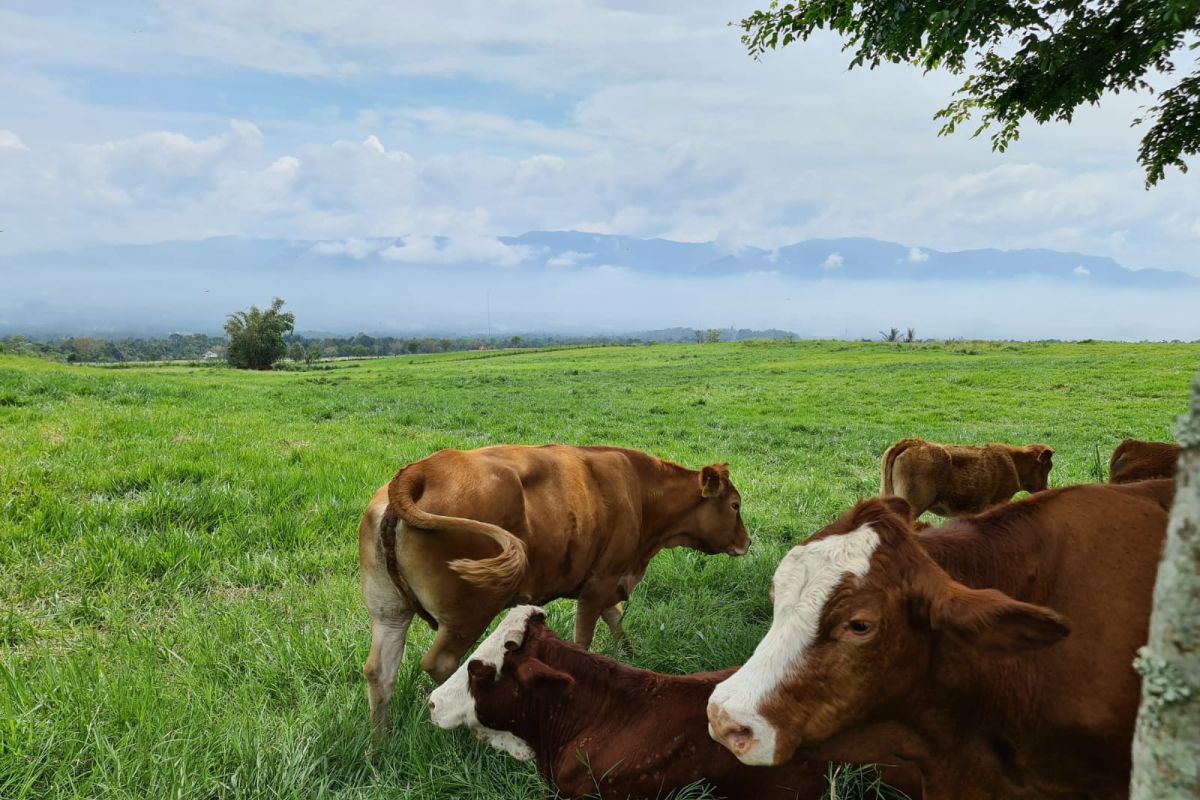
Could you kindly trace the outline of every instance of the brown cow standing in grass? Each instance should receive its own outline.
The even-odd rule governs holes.
[[[469,451],[443,450],[406,467],[373,495],[360,524],[360,581],[371,621],[372,647],[364,668],[372,718],[377,735],[386,728],[388,707],[413,614],[418,614],[438,631],[420,665],[437,683],[444,681],[497,614],[509,605],[568,597],[578,599],[574,640],[583,647],[590,645],[597,619],[602,617],[619,641],[623,636],[620,606],[644,575],[651,558],[662,549],[683,546],[709,553],[745,554],[751,543],[740,514],[740,496],[722,463],[694,471],[638,451],[616,448],[549,445],[541,447],[498,446]]]
[[[1059,489],[914,534],[906,503],[893,497],[865,501],[784,557],[774,576],[774,620],[747,664],[714,690],[708,712],[714,736],[748,764],[771,765],[787,760],[797,747],[813,745],[868,724],[896,723],[928,747],[916,760],[929,800],[999,800],[1045,798],[1109,800],[1128,796],[1130,749],[1141,683],[1132,665],[1136,651],[1146,641],[1153,588],[1173,490],[1169,481],[1148,481],[1127,486],[1085,485]]]
[[[703,779],[725,800],[819,800],[827,788],[826,765],[829,760],[898,763],[899,727],[878,726],[849,736],[774,768],[747,767],[708,736],[705,709],[713,688],[735,670],[673,676],[632,668],[563,641],[544,623],[545,613],[535,606],[522,606],[513,610],[457,671],[432,694],[429,705],[433,722],[444,729],[467,726],[481,739],[522,760],[535,760],[540,774],[560,798],[611,798],[615,800],[656,800]],[[885,779],[914,798],[919,798],[919,776],[912,767],[891,766],[883,769]]]
[[[1163,443],[1126,439],[1121,442],[1114,451],[1110,459],[1109,472],[1109,482],[1117,484],[1143,480],[1174,477],[1180,454],[1180,445],[1172,443]]]
[[[1007,502],[1020,490],[1034,493],[1047,489],[1054,450],[1045,445],[1036,444],[1019,447],[1002,444],[990,444],[980,447],[937,444],[919,439],[903,439],[890,447],[883,455],[881,494],[903,497],[910,505],[914,520],[928,510],[943,516],[959,516],[981,512],[992,506]]]

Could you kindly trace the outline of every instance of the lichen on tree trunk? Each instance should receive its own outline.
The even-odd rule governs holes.
[[[1133,767],[1131,800],[1176,800],[1200,798],[1200,374],[1193,384],[1190,413],[1180,420],[1176,434],[1182,448],[1176,482],[1176,494],[1155,588],[1148,644],[1140,650],[1135,665],[1143,677],[1142,699],[1133,746]]]

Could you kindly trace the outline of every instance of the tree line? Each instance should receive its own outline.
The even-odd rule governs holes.
[[[651,331],[618,335],[580,335],[532,334],[487,337],[467,336],[422,336],[418,337],[376,336],[360,333],[353,336],[287,334],[282,337],[286,347],[284,358],[293,362],[303,363],[332,358],[392,356],[516,348],[533,348],[580,345],[626,345],[689,342],[708,339],[708,330],[680,328],[669,331]],[[208,361],[227,364],[229,339],[222,336],[174,333],[164,337],[131,337],[109,338],[94,336],[35,338],[18,335],[0,337],[0,353],[36,356],[71,363],[118,363],[152,361]],[[720,340],[789,337],[766,335],[773,332],[738,330],[732,337],[726,328]]]

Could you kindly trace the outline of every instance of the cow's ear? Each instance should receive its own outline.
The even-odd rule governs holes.
[[[1048,647],[1070,634],[1069,621],[1051,609],[1018,601],[999,591],[990,589],[971,589],[951,581],[937,592],[930,605],[930,623],[932,628],[943,632],[986,653],[996,655],[1010,655]]]
[[[468,662],[467,666],[468,676],[473,679],[478,680],[494,680],[496,676],[496,668],[491,664],[478,659],[475,659]]]
[[[912,507],[906,499],[898,496],[886,496],[879,498],[879,503],[890,512],[900,517],[906,521],[911,520],[912,514]]]
[[[709,465],[702,468],[700,477],[701,491],[701,496],[706,498],[719,496],[724,490],[728,480],[728,470],[722,465]]]
[[[531,658],[523,662],[517,669],[516,676],[517,680],[522,686],[531,691],[539,691],[564,692],[574,684],[574,678],[567,673],[554,669],[540,660]]]
[[[1051,462],[1054,452],[1052,448],[1044,446],[1038,456],[1038,462],[1047,463]]]
[[[860,524],[864,524],[881,519],[890,515],[895,515],[901,518],[906,523],[911,520],[912,510],[910,505],[904,498],[896,496],[884,496],[862,501],[855,511],[854,520]]]

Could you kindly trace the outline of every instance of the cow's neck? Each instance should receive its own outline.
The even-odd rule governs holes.
[[[655,459],[653,463],[642,465],[640,471],[644,468],[649,474],[641,475],[642,495],[641,500],[642,532],[641,543],[644,557],[646,561],[661,549],[678,546],[690,546],[694,541],[678,528],[681,518],[703,501],[700,491],[700,477],[698,472],[670,462]]]
[[[1039,454],[1030,453],[1020,448],[1014,448],[1010,453],[1017,475],[1019,486],[1026,491],[1030,491],[1029,487],[1032,483],[1033,478],[1039,467]]]
[[[930,756],[922,770],[937,775],[934,783],[956,786],[949,794],[927,793],[927,797],[951,797],[971,784],[979,784],[979,774],[993,773],[986,782],[999,785],[1008,777],[1020,782],[1028,773],[1026,759],[1007,743],[1030,736],[1038,726],[1043,698],[1038,695],[1039,654],[1033,652],[1015,660],[985,656],[967,644],[941,636],[935,643],[933,680],[926,697],[908,697],[896,713],[912,730],[929,743]],[[1007,514],[991,515],[981,520],[960,520],[916,534],[933,560],[956,580],[971,588],[993,588],[1025,602],[1044,605],[1054,586],[1053,571],[1056,567],[1052,541],[1030,524],[1032,508],[1009,508]],[[944,775],[944,752],[972,753],[977,774],[969,776]],[[998,788],[997,798],[1008,796]]]
[[[556,781],[555,769],[565,749],[578,739],[588,725],[607,711],[605,707],[611,700],[609,693],[595,691],[595,673],[600,669],[607,678],[610,665],[555,636],[543,634],[538,636],[535,647],[529,648],[531,654],[551,667],[571,675],[575,682],[571,690],[576,699],[566,700],[556,697],[544,698],[535,694],[530,698],[524,718],[517,720],[512,732],[524,740],[533,748],[539,772],[552,786]],[[580,703],[577,698],[587,698]]]
[[[551,700],[533,702],[525,732],[514,731],[533,747],[539,770],[546,779],[558,782],[558,770],[575,771],[579,766],[579,759],[588,757],[591,752],[618,746],[619,737],[614,736],[613,721],[624,728],[672,679],[643,670],[632,668],[610,659],[589,652],[553,636],[542,636],[536,649],[536,657],[553,668],[570,674],[574,678],[573,697],[565,702]],[[653,749],[650,743],[638,742],[639,763],[648,768]],[[703,709],[703,701],[697,701],[696,708]],[[713,679],[708,690],[717,682]]]
[[[977,520],[964,519],[952,521],[943,526],[920,531],[914,535],[935,562],[953,578],[971,588],[993,588],[1004,592],[1015,599],[1036,604],[1045,602],[1047,594],[1053,587],[1053,540],[1040,533],[1032,522],[1037,508],[1032,502],[1008,506],[1003,514],[993,514]]]

